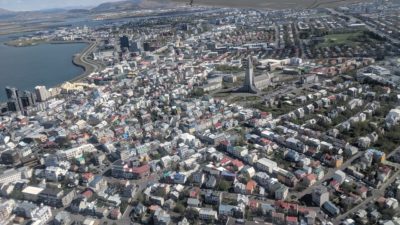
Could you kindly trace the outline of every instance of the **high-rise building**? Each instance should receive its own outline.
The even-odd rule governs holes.
[[[240,92],[257,93],[258,91],[255,85],[254,80],[254,75],[253,70],[254,70],[252,61],[251,56],[248,59],[247,72],[246,70],[245,80],[243,85],[244,86],[239,89]]]
[[[20,101],[21,101],[23,107],[25,108],[31,106],[33,106],[36,102],[36,97],[33,95],[34,94],[28,91],[24,91],[20,97]]]
[[[9,111],[16,112],[21,111],[21,109],[20,105],[16,99],[15,100],[11,99],[12,100],[8,100],[7,105],[8,112]]]
[[[50,94],[47,90],[45,86],[36,86],[35,89],[36,97],[38,101],[43,102],[47,100],[50,96]]]
[[[30,98],[27,96],[21,96],[20,98],[23,108],[25,108],[31,105],[30,102]]]
[[[151,46],[150,42],[144,42],[143,45],[143,50],[146,51],[151,51]]]
[[[17,112],[18,111],[22,111],[23,107],[23,105],[20,98],[21,94],[19,90],[18,92],[18,89],[10,87],[6,87],[5,89],[8,100],[7,103],[8,110],[11,111]]]
[[[141,41],[139,40],[134,40],[136,41],[131,41],[130,44],[129,50],[132,52],[140,52],[141,50]]]
[[[7,103],[7,107],[9,111],[17,112],[24,111],[26,107],[32,106],[36,104],[36,96],[32,93],[28,91],[26,91],[22,92],[15,88],[7,87],[6,88],[6,94],[8,99]]]
[[[18,90],[16,88],[8,87],[8,85],[5,89],[6,93],[8,99],[15,99],[19,97],[17,96]]]
[[[128,49],[129,49],[129,39],[128,37],[124,35],[124,37],[123,35],[120,39],[120,46],[121,50],[125,48]]]

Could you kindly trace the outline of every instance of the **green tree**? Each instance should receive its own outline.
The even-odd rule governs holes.
[[[166,190],[163,188],[158,188],[155,192],[154,194],[157,196],[161,197],[165,197],[166,195]]]
[[[181,214],[185,212],[185,208],[183,204],[179,202],[177,203],[176,204],[173,210],[175,212]]]
[[[136,198],[138,202],[143,203],[145,201],[145,197],[143,193],[141,192],[138,193]]]
[[[192,208],[188,208],[185,212],[185,217],[190,220],[193,221],[198,219],[199,218],[199,214],[198,211]]]
[[[220,191],[228,191],[230,187],[231,186],[229,182],[225,180],[221,180],[219,183],[218,188]]]
[[[122,214],[124,214],[126,209],[127,209],[127,208],[129,204],[128,202],[124,201],[122,201],[120,206],[120,210]]]
[[[161,155],[157,152],[153,154],[152,153],[152,158],[156,160],[160,159],[161,157]]]
[[[204,91],[203,90],[199,88],[195,88],[192,92],[192,94],[191,92],[192,97],[200,97],[204,95]]]

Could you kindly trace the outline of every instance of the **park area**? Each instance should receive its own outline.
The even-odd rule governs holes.
[[[324,37],[325,41],[321,43],[316,46],[322,48],[327,47],[331,47],[341,45],[354,46],[360,43],[377,42],[383,41],[382,40],[382,38],[368,31],[359,31],[355,32],[325,35]]]

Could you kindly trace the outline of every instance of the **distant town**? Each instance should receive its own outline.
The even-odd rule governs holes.
[[[329,225],[400,225],[400,36],[399,1],[379,1],[357,3],[331,8],[272,10],[187,6],[175,11],[168,8],[168,16],[148,14],[116,25],[64,27],[43,30],[11,40],[8,45],[21,47],[45,43],[60,44],[74,42],[90,43],[85,50],[70,60],[86,70],[81,76],[54,87],[37,86],[32,90],[20,90],[15,87],[6,87],[7,100],[0,105],[0,224],[108,225],[123,224],[188,225],[199,224],[242,225]]]

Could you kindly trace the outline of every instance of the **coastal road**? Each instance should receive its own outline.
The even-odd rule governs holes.
[[[82,53],[76,55],[73,60],[74,64],[75,64],[84,68],[84,70],[85,70],[83,74],[71,80],[72,82],[81,80],[82,79],[94,72],[99,72],[102,68],[100,64],[87,58],[89,54],[93,53],[93,52],[98,45],[99,44],[96,40],[96,42],[92,42]]]
[[[87,64],[93,67],[94,69],[93,73],[99,71],[100,67],[98,64],[92,61],[87,59],[87,56],[93,52],[96,47],[97,47],[99,43],[97,41],[93,43],[92,43],[86,51],[82,54],[81,53],[80,59],[82,62]]]

